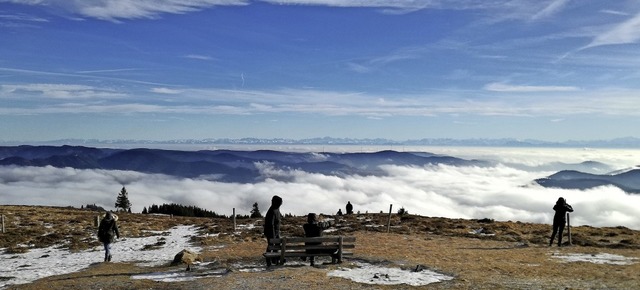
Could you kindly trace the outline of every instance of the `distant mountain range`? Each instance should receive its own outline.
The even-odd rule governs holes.
[[[551,187],[569,189],[580,189],[582,190],[607,185],[612,185],[630,193],[640,193],[640,167],[636,166],[627,170],[620,171],[607,174],[594,174],[571,170],[564,170],[556,173],[545,178],[537,179],[536,182],[545,187]]]
[[[296,153],[266,150],[248,151],[221,150],[185,151],[154,149],[107,149],[78,146],[35,146],[23,145],[0,147],[0,165],[68,167],[84,169],[128,170],[149,173],[156,173],[188,178],[197,178],[227,182],[249,183],[258,182],[268,178],[279,178],[275,176],[266,176],[260,169],[266,165],[279,169],[302,170],[307,172],[341,176],[354,175],[381,175],[385,173],[378,166],[386,164],[417,166],[432,164],[444,164],[458,166],[486,166],[487,162],[476,160],[467,160],[454,157],[421,152],[420,153],[385,151],[370,153]]]
[[[122,144],[133,145],[137,144],[144,145],[152,144],[157,145],[269,145],[365,145],[396,146],[483,146],[506,147],[561,147],[580,148],[584,147],[603,148],[640,148],[640,138],[630,137],[618,138],[607,140],[589,140],[585,141],[573,140],[554,142],[531,139],[515,139],[511,138],[491,139],[480,138],[472,139],[429,138],[399,141],[380,138],[367,139],[322,137],[320,138],[297,139],[275,138],[268,139],[260,138],[247,138],[231,139],[227,138],[209,139],[185,139],[160,141],[148,140],[128,140],[124,139],[110,140],[86,139],[67,139],[33,142],[16,142],[0,140],[0,144],[9,145],[29,144],[34,145],[115,145]]]
[[[250,183],[260,182],[268,178],[283,179],[288,177],[277,174],[278,170],[300,170],[311,173],[339,176],[359,175],[366,176],[373,175],[380,176],[386,173],[379,167],[383,165],[418,166],[445,164],[455,166],[492,166],[492,162],[479,160],[470,160],[424,152],[400,152],[388,150],[368,153],[302,153],[265,150],[246,151],[234,150],[214,150],[186,151],[142,148],[130,149],[97,148],[81,146],[43,146],[22,145],[18,146],[0,146],[0,166],[51,166],[59,168],[69,167],[79,169],[127,170],[155,174],[164,174],[179,177],[212,180],[221,182]],[[611,167],[599,162],[587,161],[577,164],[568,164],[556,162],[533,167],[515,164],[508,165],[523,170],[552,170],[556,168],[565,169],[547,177],[534,180],[543,187],[553,187],[569,189],[586,189],[604,185],[613,185],[631,193],[640,193],[640,166],[626,170],[611,172]],[[277,170],[264,170],[269,168]]]

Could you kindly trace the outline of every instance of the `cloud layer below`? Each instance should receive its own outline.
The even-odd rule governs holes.
[[[88,170],[28,167],[0,167],[0,203],[8,204],[75,206],[96,204],[112,210],[121,184],[125,184],[135,212],[140,212],[144,206],[166,203],[177,203],[202,207],[223,214],[230,215],[234,207],[239,214],[248,214],[253,203],[257,201],[263,214],[268,209],[271,196],[278,194],[285,200],[281,212],[303,215],[309,212],[334,214],[350,200],[359,212],[387,212],[392,204],[394,213],[403,206],[409,213],[429,216],[476,219],[485,218],[551,224],[553,213],[552,206],[558,197],[565,197],[575,210],[571,218],[573,225],[610,226],[624,226],[640,230],[640,217],[636,214],[640,205],[640,195],[631,195],[613,187],[602,187],[584,191],[543,188],[533,183],[534,179],[546,176],[554,172],[526,171],[500,164],[488,168],[472,167],[432,166],[419,168],[389,165],[382,167],[388,176],[355,176],[341,177],[313,174],[301,171],[282,171],[267,167],[262,170],[272,178],[258,184],[231,184],[192,179],[179,179],[166,176],[123,171]],[[518,156],[505,152],[503,161],[511,162],[528,159],[526,154],[532,154],[521,150],[523,154]],[[616,150],[616,154],[606,157],[609,164],[619,167],[629,165],[614,162],[627,153]],[[586,157],[593,160],[607,152],[580,153],[574,157]],[[540,165],[552,158],[551,154],[547,156],[540,155]],[[529,166],[537,164],[532,161]]]

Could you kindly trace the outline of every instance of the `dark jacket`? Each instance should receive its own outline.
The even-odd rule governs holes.
[[[264,229],[264,233],[265,237],[269,239],[274,238],[280,238],[280,228],[282,217],[278,207],[271,206],[268,210],[265,216]]]
[[[554,219],[554,224],[562,224],[566,222],[566,213],[569,212],[573,212],[573,208],[563,200],[564,201],[559,201],[554,205],[553,210],[555,210]]]
[[[315,214],[310,214],[309,218],[307,223],[303,225],[303,228],[305,233],[305,237],[320,237],[323,235],[323,231],[328,228],[334,225],[335,223],[331,221],[325,222],[320,222],[316,221]],[[313,250],[309,249],[305,253],[312,254],[326,252],[327,250],[317,249]],[[322,243],[316,242],[308,242],[304,243],[308,246],[311,245],[319,245]],[[327,252],[333,252],[331,249]]]
[[[328,228],[332,226],[332,222],[318,222],[314,223],[308,223],[303,225],[303,228],[305,233],[305,237],[319,237],[323,235],[323,231]]]
[[[107,215],[101,220],[98,231],[98,237],[100,242],[105,243],[112,243],[116,237],[120,238],[119,237],[119,232],[116,221],[111,215]]]

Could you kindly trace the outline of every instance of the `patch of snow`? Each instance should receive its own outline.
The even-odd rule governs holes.
[[[470,231],[469,234],[474,234],[482,236],[495,236],[495,234],[493,233],[486,233],[486,230],[484,228],[480,228],[480,229]]]
[[[585,254],[567,253],[569,254],[557,255],[553,255],[552,257],[560,259],[566,262],[588,262],[598,264],[628,265],[636,263],[637,258],[605,253],[591,254]]]
[[[141,274],[131,276],[131,278],[136,280],[145,279],[151,280],[159,282],[177,282],[192,281],[201,278],[206,278],[216,276],[220,276],[224,275],[228,273],[228,269],[214,269],[200,272],[188,271],[183,270],[185,269],[174,270],[162,272],[157,272]]]
[[[256,228],[256,225],[254,224],[241,224],[237,225],[237,228],[241,229],[250,230]]]
[[[0,277],[13,278],[0,280],[0,289],[9,285],[29,283],[35,280],[50,276],[72,273],[83,269],[92,264],[103,262],[104,258],[104,251],[102,246],[83,251],[71,253],[66,249],[61,249],[59,245],[46,248],[29,249],[28,253],[16,254],[0,254]],[[197,227],[191,226],[177,226],[165,232],[157,232],[163,236],[156,236],[137,238],[123,238],[112,244],[113,262],[137,262],[143,266],[151,266],[167,264],[172,261],[175,255],[182,249],[189,249],[198,253],[202,248],[190,246],[189,242],[191,237],[197,234]],[[158,247],[148,250],[143,250],[146,245],[158,245]],[[0,253],[5,251],[1,248]]]
[[[345,278],[359,283],[383,285],[393,285],[406,284],[412,286],[420,286],[454,279],[453,277],[424,269],[417,271],[404,270],[399,268],[390,268],[382,266],[359,262],[355,262],[356,268],[341,268],[328,273],[329,276]]]
[[[385,225],[365,225],[365,227],[375,228],[379,227],[383,227]]]

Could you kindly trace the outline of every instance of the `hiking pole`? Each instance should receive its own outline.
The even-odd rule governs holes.
[[[570,215],[567,211],[567,227],[568,241],[569,245],[572,245],[571,232],[570,219]]]

